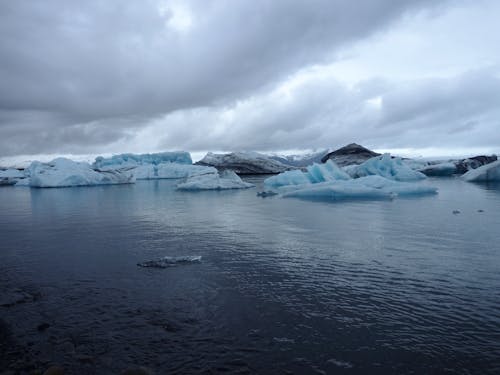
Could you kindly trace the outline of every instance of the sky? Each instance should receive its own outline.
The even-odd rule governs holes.
[[[500,2],[495,0],[367,0],[363,1],[339,0],[146,0],[142,1],[110,0],[46,0],[42,2],[24,1],[0,1],[0,157],[15,157],[19,155],[98,154],[184,150],[199,154],[209,151],[246,151],[277,152],[289,150],[335,149],[354,141],[372,149],[418,156],[500,153]]]

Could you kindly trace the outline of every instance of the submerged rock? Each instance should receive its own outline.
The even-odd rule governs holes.
[[[362,146],[355,143],[351,143],[341,148],[327,154],[321,159],[321,162],[325,163],[326,161],[331,160],[335,162],[339,167],[343,167],[349,165],[356,164],[360,164],[371,158],[381,155]]]

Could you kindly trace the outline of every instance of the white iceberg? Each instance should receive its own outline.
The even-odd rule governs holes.
[[[282,197],[291,197],[313,199],[341,200],[352,199],[391,199],[400,196],[417,196],[437,193],[437,189],[433,187],[407,182],[400,182],[392,180],[379,176],[367,176],[355,179],[332,181],[314,184],[291,186],[279,189],[283,191]]]
[[[415,181],[427,178],[424,174],[418,171],[412,170],[409,166],[405,164],[401,158],[393,157],[386,153],[380,156],[374,157],[366,161],[360,165],[353,168],[348,169],[349,174],[354,178],[363,177],[373,175],[378,175],[392,180],[401,181]]]
[[[216,190],[239,189],[249,188],[254,187],[254,185],[243,181],[241,179],[237,174],[230,170],[226,170],[219,173],[215,172],[202,175],[197,175],[187,178],[186,181],[178,184],[176,189],[183,190],[195,191],[204,190]]]
[[[215,168],[197,165],[193,165],[189,152],[162,152],[164,153],[144,154],[127,154],[115,155],[109,158],[98,157],[93,164],[94,168],[101,171],[109,171],[114,170],[127,171],[133,174],[137,180],[152,179],[173,179],[186,178],[191,176],[216,172]]]
[[[125,167],[129,167],[147,164],[157,165],[163,163],[193,164],[189,153],[184,151],[175,152],[167,152],[147,154],[131,154],[131,153],[115,155],[111,157],[107,158],[100,156],[96,158],[93,167],[100,170],[107,169],[116,169]]]
[[[500,181],[500,160],[479,167],[471,170],[465,173],[462,177],[465,181],[472,182],[498,181]]]
[[[124,171],[108,170],[110,171],[98,171],[93,169],[88,163],[82,162],[77,162],[64,158],[58,158],[48,163],[33,162],[24,174],[29,175],[29,186],[34,187],[59,187],[82,186],[113,184],[122,184],[135,182],[133,175]]]
[[[300,185],[310,183],[316,183],[337,180],[346,180],[351,178],[347,173],[339,168],[335,163],[329,160],[324,164],[319,164],[315,163],[307,167],[307,171],[303,172],[299,170],[288,171],[269,178],[264,181],[265,185],[270,188],[277,188],[282,186],[295,185]]]
[[[289,166],[283,164],[278,161],[274,160],[270,157],[256,152],[238,152],[226,154],[216,154],[209,152],[204,158],[196,163],[197,165],[211,166],[221,170],[229,169],[239,174],[272,174],[279,173],[296,168]]]
[[[151,164],[141,165],[130,169],[130,170],[138,180],[151,179],[177,179],[212,173],[217,173],[216,169],[212,167],[201,166],[197,165],[172,163],[168,162],[155,165]]]

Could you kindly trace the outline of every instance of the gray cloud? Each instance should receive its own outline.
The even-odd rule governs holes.
[[[104,144],[128,137],[132,120],[137,128],[149,123],[152,118],[174,111],[199,107],[231,105],[234,101],[266,90],[307,64],[331,61],[338,48],[382,29],[407,12],[424,8],[436,2],[421,0],[406,2],[383,0],[363,2],[317,0],[311,1],[190,1],[178,3],[190,10],[193,25],[186,31],[167,26],[176,24],[176,7],[169,7],[169,2],[145,1],[97,1],[73,2],[54,0],[41,2],[0,2],[0,154],[52,152],[71,146],[95,151]]]
[[[212,144],[216,149],[229,150],[233,149],[264,150],[336,147],[355,140],[372,147],[389,148],[442,147],[444,143],[460,147],[484,147],[496,149],[500,143],[500,109],[496,104],[500,99],[500,78],[491,70],[469,72],[444,79],[427,79],[397,83],[380,80],[363,82],[351,88],[334,80],[325,80],[320,76],[305,80],[286,93],[279,85],[275,90],[223,108],[206,107],[169,114],[155,125],[157,134],[165,134],[160,147],[170,148],[180,145],[184,148],[194,150],[204,150],[205,144]]]

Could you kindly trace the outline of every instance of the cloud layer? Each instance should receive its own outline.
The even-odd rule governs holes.
[[[86,153],[164,150],[168,149],[205,150],[270,150],[330,147],[353,141],[380,148],[440,146],[446,140],[448,147],[499,146],[498,128],[500,89],[498,62],[494,54],[484,66],[445,70],[448,74],[391,78],[380,74],[366,74],[357,81],[345,82],[335,67],[364,58],[348,56],[363,41],[397,32],[399,27],[416,19],[422,27],[457,10],[449,2],[373,0],[361,4],[350,1],[175,1],[97,1],[73,2],[52,0],[41,2],[0,2],[0,155],[47,153]],[[394,60],[405,52],[403,47],[386,57]],[[476,7],[473,3],[463,2],[461,6]]]

